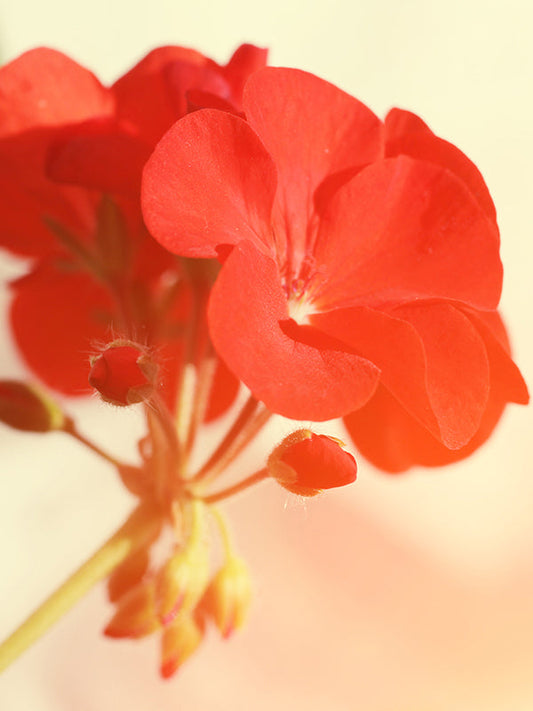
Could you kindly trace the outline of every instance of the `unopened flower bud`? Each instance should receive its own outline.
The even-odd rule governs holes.
[[[125,406],[144,401],[150,397],[154,389],[154,383],[157,372],[157,366],[142,347],[132,342],[121,340],[117,340],[107,345],[100,355],[91,358],[91,370],[89,374],[89,384],[99,392],[103,400],[112,404],[120,406]]]
[[[116,638],[139,638],[150,634],[159,628],[160,624],[155,614],[154,603],[154,585],[152,580],[140,583],[124,595],[118,602],[118,609],[104,631],[105,636]]]
[[[130,556],[116,568],[111,574],[107,582],[108,595],[110,602],[116,602],[128,592],[141,582],[149,566],[149,555],[147,547],[143,547]]]
[[[267,462],[267,467],[270,473],[280,484],[293,493],[304,496],[316,495],[320,490],[342,486],[354,482],[357,474],[357,464],[352,455],[342,449],[342,442],[336,438],[315,434],[309,430],[299,430],[286,437],[280,445],[273,450]]]
[[[161,622],[165,625],[169,624],[181,610],[192,610],[203,594],[208,582],[209,570],[209,559],[206,545],[202,543],[196,545],[189,545],[177,551],[165,564],[157,575],[155,601],[157,614]]]
[[[156,610],[160,620],[165,625],[169,624],[180,612],[194,609],[204,592],[207,585],[209,573],[209,557],[208,546],[205,538],[206,528],[206,510],[203,502],[196,500],[191,503],[186,513],[189,524],[185,542],[177,548],[158,573],[155,580],[155,600]]]
[[[179,668],[196,650],[202,641],[204,634],[204,625],[198,616],[195,616],[189,613],[181,613],[170,625],[164,628],[162,636],[161,659],[161,665],[160,670],[163,678],[170,678]]]
[[[0,384],[0,421],[15,429],[31,432],[47,432],[63,428],[65,418],[58,405],[38,388],[19,381],[3,380]]]
[[[247,567],[243,560],[232,555],[226,561],[222,568],[216,573],[207,590],[202,601],[202,610],[212,618],[224,638],[228,638],[234,630],[241,628],[244,624],[251,600],[252,591],[250,578]]]

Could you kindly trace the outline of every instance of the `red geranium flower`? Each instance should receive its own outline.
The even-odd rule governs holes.
[[[403,112],[390,114],[385,126],[368,108],[332,85],[298,70],[265,68],[254,74],[244,89],[243,107],[246,119],[211,109],[182,118],[163,138],[144,170],[143,202],[146,222],[155,237],[174,253],[194,257],[219,257],[225,261],[212,293],[209,310],[210,332],[217,350],[231,368],[269,409],[291,418],[323,420],[355,412],[383,393],[448,450],[463,448],[479,430],[497,391],[496,402],[525,401],[526,389],[500,338],[491,327],[500,296],[502,271],[499,255],[499,237],[490,196],[476,167],[456,148],[433,136],[419,119]]]
[[[249,73],[265,63],[266,51],[243,44],[224,67],[193,50],[168,46],[153,51],[109,89],[103,86],[93,74],[59,52],[45,48],[29,51],[0,70],[0,184],[4,197],[1,211],[0,244],[14,253],[35,260],[29,274],[13,284],[12,325],[16,340],[29,365],[48,386],[70,395],[87,392],[88,357],[95,345],[121,336],[156,346],[162,363],[161,376],[175,380],[176,373],[167,371],[166,363],[176,359],[190,307],[187,283],[178,261],[150,238],[142,219],[139,196],[142,167],[160,136],[174,121],[203,100],[207,105],[222,104],[237,113],[241,110],[242,85]],[[223,383],[216,389],[226,403],[213,404],[211,415],[217,414],[234,397],[238,382],[219,363],[218,372]],[[166,392],[172,396],[177,389],[167,382]]]

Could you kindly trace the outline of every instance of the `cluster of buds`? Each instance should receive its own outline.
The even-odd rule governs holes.
[[[146,349],[132,341],[115,340],[90,359],[88,380],[105,402],[124,407],[145,403],[150,423],[150,441],[142,440],[140,448],[142,466],[112,462],[129,490],[139,498],[140,506],[154,510],[150,524],[126,557],[114,569],[108,579],[108,597],[117,609],[104,630],[107,637],[121,639],[138,639],[153,634],[160,634],[161,655],[160,672],[165,679],[171,677],[202,643],[208,624],[212,623],[225,640],[244,625],[252,597],[252,587],[247,565],[234,549],[223,516],[216,506],[218,502],[262,480],[273,479],[288,491],[301,496],[314,496],[321,490],[354,482],[357,472],[356,462],[336,438],[301,429],[287,436],[268,456],[265,467],[224,489],[212,492],[210,485],[225,453],[228,463],[240,450],[231,439],[226,439],[203,468],[193,476],[185,469],[179,446],[176,450],[168,440],[168,411],[157,397],[157,365]],[[0,420],[16,429],[37,432],[61,431],[76,438],[99,454],[107,455],[79,433],[72,419],[54,402],[37,388],[14,381],[0,382]],[[221,544],[218,565],[213,554],[213,528],[219,532]],[[257,408],[246,405],[240,413],[241,424]],[[256,430],[258,420],[253,418],[249,422]]]
[[[222,532],[224,547],[224,562],[210,580],[210,549],[207,523],[208,509],[200,500],[181,505],[179,517],[175,518],[173,533],[180,539],[162,565],[151,569],[148,550],[143,548],[115,570],[108,583],[109,598],[117,604],[117,610],[104,631],[107,636],[115,638],[139,638],[157,632],[161,632],[161,675],[168,679],[193,653],[203,640],[207,622],[211,619],[225,639],[244,624],[251,598],[251,584],[246,564],[233,552],[222,518],[217,511],[215,515]]]

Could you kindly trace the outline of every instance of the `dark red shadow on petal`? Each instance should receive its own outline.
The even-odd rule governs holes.
[[[91,192],[68,186],[60,186],[47,178],[45,171],[45,161],[49,147],[61,133],[58,129],[45,127],[32,130],[0,140],[0,188],[2,195],[0,230],[0,245],[19,255],[41,257],[62,252],[56,237],[45,224],[46,218],[52,218],[82,241],[87,241],[94,230],[96,199]]]
[[[114,120],[93,120],[65,129],[50,146],[47,158],[47,173],[52,180],[102,191],[129,195],[138,201],[143,167],[151,152],[151,147],[129,132]]]

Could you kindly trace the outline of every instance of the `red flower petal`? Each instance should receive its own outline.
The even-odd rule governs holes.
[[[201,70],[208,66],[209,60],[197,51],[175,46],[167,46],[154,49],[112,86],[112,92],[116,98],[117,108],[117,117],[126,121],[136,128],[144,138],[154,145],[171,125],[186,112],[185,91],[193,87],[189,85],[172,88],[168,70],[173,64],[178,63],[186,67],[190,67],[192,71],[196,68]]]
[[[457,449],[466,445],[478,429],[487,404],[490,387],[488,356],[483,340],[469,319],[451,305],[442,303],[427,304],[409,304],[393,310],[393,315],[408,321],[413,325],[423,341],[427,360],[427,392],[440,427],[442,441],[449,449]]]
[[[333,348],[330,340],[326,345],[320,342],[320,333],[313,328],[309,340],[313,345],[302,342],[306,330],[288,321],[286,297],[281,287],[279,273],[274,262],[249,243],[245,242],[236,246],[226,261],[212,292],[209,308],[209,320],[212,339],[217,350],[231,369],[270,410],[291,418],[298,419],[327,420],[350,411],[367,401],[375,389],[379,372],[371,363],[342,347]],[[296,334],[302,334],[302,340],[294,340]],[[280,321],[288,324],[282,330]]]
[[[232,96],[237,109],[241,108],[242,95],[245,84],[251,73],[263,68],[267,64],[268,49],[260,48],[250,44],[244,44],[238,47],[225,67],[220,67],[221,72],[230,84],[232,91]]]
[[[323,314],[316,314],[311,317],[311,323],[325,333],[344,342],[380,369],[380,381],[389,389],[408,411],[439,439],[441,433],[428,396],[426,378],[426,356],[422,339],[412,324],[382,312],[362,307],[336,310]]]
[[[187,114],[201,109],[208,108],[220,110],[244,117],[227,99],[224,99],[210,92],[197,89],[192,89],[187,92]]]
[[[387,157],[393,157],[403,154],[414,158],[432,162],[450,170],[465,183],[491,220],[496,220],[496,211],[490,194],[481,173],[472,161],[454,145],[436,136],[420,118],[409,112],[398,109],[391,109],[385,120],[386,153]]]
[[[422,297],[436,297],[459,300],[480,308],[494,308],[499,300],[502,276],[497,230],[461,182],[451,174],[438,166],[404,157],[381,161],[366,168],[336,193],[324,215],[315,254],[317,262],[330,278],[324,281],[314,301],[320,310],[356,304],[375,305],[413,300]]]
[[[292,244],[305,244],[310,218],[314,211],[314,193],[322,181],[331,173],[372,162],[382,156],[382,125],[378,118],[363,104],[331,84],[311,74],[297,70],[267,67],[253,74],[245,86],[243,105],[247,119],[259,136],[278,168],[279,184],[278,197]]]
[[[505,405],[501,400],[491,398],[484,413],[480,426],[475,435],[465,447],[453,450],[449,449],[437,439],[413,417],[409,414],[385,387],[380,385],[367,405],[344,418],[345,424],[358,451],[376,467],[390,473],[402,472],[414,466],[442,466],[466,458],[482,445],[491,434],[501,415]]]
[[[45,157],[49,146],[57,134],[55,130],[45,128],[32,130],[0,141],[0,189],[2,193],[2,219],[0,227],[0,245],[19,255],[41,257],[63,251],[56,238],[45,224],[45,219],[52,217],[81,239],[87,239],[94,229],[95,215],[95,202],[92,195],[85,190],[58,185],[48,180],[45,174]]]
[[[267,51],[248,45],[244,45],[237,49],[227,66],[221,66],[196,51],[180,47],[161,47],[151,52],[126,74],[117,81],[112,88],[117,100],[117,116],[132,126],[153,146],[176,120],[184,116],[189,110],[188,94],[192,93],[197,97],[201,94],[211,97],[205,106],[220,108],[218,101],[228,105],[232,111],[240,112],[242,88],[250,72],[264,65]]]
[[[473,324],[483,339],[488,353],[490,366],[491,397],[495,392],[500,400],[525,404],[529,403],[529,393],[525,382],[518,368],[511,358],[509,344],[503,321],[497,312],[475,312],[465,309],[464,313]]]
[[[90,354],[94,352],[94,342],[109,340],[110,309],[111,305],[107,295],[89,275],[77,272],[62,271],[51,265],[44,264],[37,270],[14,284],[15,295],[11,309],[12,328],[17,343],[31,369],[49,386],[55,390],[70,395],[90,393],[87,380]]]
[[[38,48],[25,53],[0,69],[0,137],[39,126],[72,123],[96,116],[109,115],[113,109],[113,101],[110,93],[93,74],[60,52],[45,48]]]
[[[500,418],[506,403],[510,401],[525,404],[529,399],[526,386],[521,375],[506,350],[495,336],[493,329],[497,329],[501,339],[507,340],[499,314],[493,313],[468,314],[483,338],[489,359],[490,385],[489,399],[478,430],[466,446],[456,450],[451,450],[444,446],[407,412],[385,387],[379,386],[369,403],[359,410],[352,413],[344,419],[351,436],[359,451],[376,466],[388,472],[401,472],[415,465],[440,466],[466,458],[487,440]],[[491,322],[490,330],[486,325],[487,320]]]
[[[486,352],[483,343],[476,330],[465,316],[450,305],[441,303],[423,304],[419,303],[394,309],[391,316],[368,309],[348,309],[312,317],[312,323],[330,335],[342,340],[380,368],[382,383],[412,415],[449,448],[454,449],[465,445],[477,431],[488,398],[489,382]]]
[[[147,226],[156,239],[172,252],[188,257],[217,257],[216,246],[224,243],[233,244],[246,238],[258,243],[270,239],[270,218],[276,183],[275,167],[256,135],[244,121],[235,116],[214,110],[207,109],[190,114],[175,124],[159,143],[144,170],[142,198],[143,212]]]
[[[138,199],[143,167],[151,152],[151,148],[128,132],[114,121],[97,119],[77,125],[64,131],[55,139],[48,152],[47,173],[53,180],[112,193],[124,193]]]

